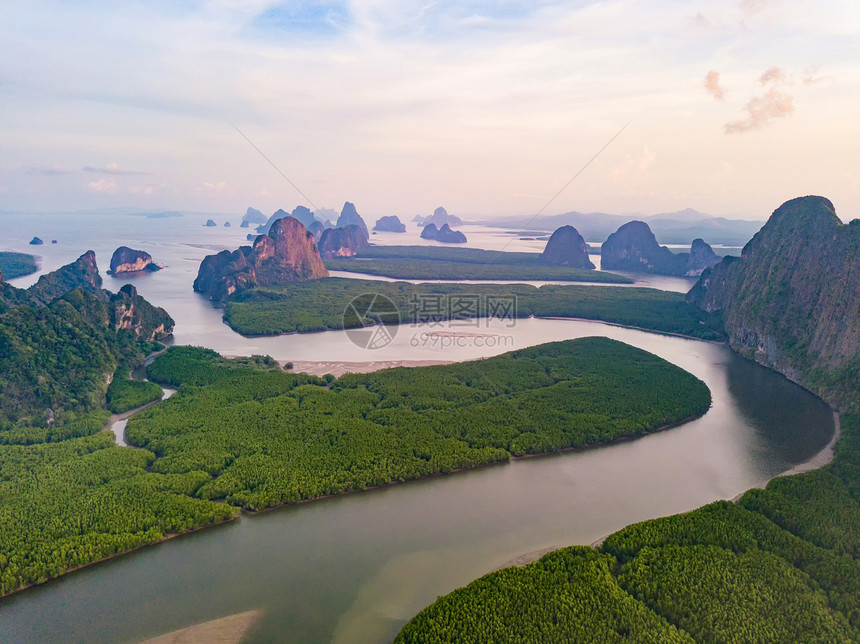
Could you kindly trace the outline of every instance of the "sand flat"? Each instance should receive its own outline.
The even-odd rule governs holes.
[[[384,360],[355,362],[343,361],[291,361],[293,365],[292,371],[298,373],[304,373],[317,376],[322,376],[329,373],[337,377],[350,373],[367,373],[395,367],[416,367],[451,364],[455,361],[429,360]],[[287,361],[279,362],[283,368]]]
[[[241,641],[262,615],[262,610],[252,610],[205,622],[181,629],[143,641],[139,644],[196,644],[200,643],[225,644],[237,644]]]

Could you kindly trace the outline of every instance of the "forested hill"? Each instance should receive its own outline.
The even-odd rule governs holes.
[[[709,312],[722,312],[732,349],[778,371],[822,396],[832,404],[843,409],[860,410],[855,396],[860,389],[860,219],[844,225],[837,216],[831,202],[823,197],[810,196],[790,200],[778,208],[765,225],[745,247],[741,258],[727,258],[704,274],[688,296],[688,301]]]
[[[74,263],[44,276],[29,290],[19,289],[0,281],[0,385],[0,431],[15,425],[59,425],[78,414],[103,408],[106,390],[112,374],[120,363],[133,364],[141,360],[155,342],[172,333],[173,321],[164,310],[153,306],[128,285],[115,294],[99,288],[101,281],[92,253],[86,253]]]
[[[236,509],[190,497],[208,476],[199,472],[165,476],[147,471],[156,457],[149,451],[117,446],[111,433],[103,431],[108,415],[104,408],[107,401],[113,411],[126,409],[161,396],[161,389],[152,383],[126,380],[127,371],[173,329],[173,321],[164,310],[153,307],[128,284],[115,294],[103,290],[93,254],[88,252],[76,262],[42,278],[29,290],[22,290],[0,281],[0,595],[49,579],[77,567],[162,539],[167,534],[182,532],[235,517]]]

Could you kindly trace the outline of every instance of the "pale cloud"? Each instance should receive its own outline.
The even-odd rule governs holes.
[[[141,171],[122,168],[116,163],[109,163],[102,167],[92,166],[84,166],[81,170],[92,173],[100,173],[114,175],[148,175],[152,173]]]
[[[829,80],[833,77],[825,75],[819,75],[819,67],[813,67],[805,70],[804,72],[802,81],[804,85],[810,85],[815,84]]]
[[[787,76],[785,70],[779,67],[774,66],[765,71],[759,78],[759,82],[761,85],[765,85],[769,83],[778,84],[784,83],[787,79]]]
[[[769,0],[741,0],[739,7],[743,14],[750,16],[760,12],[769,4]]]
[[[716,100],[723,100],[725,96],[725,92],[721,87],[719,81],[719,73],[714,70],[710,70],[706,75],[704,83],[706,90],[713,95]]]
[[[292,207],[303,201],[228,124],[234,121],[315,203],[357,202],[363,214],[418,212],[437,200],[466,213],[513,214],[525,207],[510,194],[551,195],[557,174],[568,176],[632,117],[644,113],[588,172],[589,179],[562,195],[552,207],[612,211],[667,211],[690,205],[729,212],[749,210],[780,190],[794,191],[796,177],[827,169],[834,177],[855,155],[860,125],[851,113],[860,96],[853,79],[860,77],[860,59],[850,55],[860,38],[855,4],[749,0],[727,3],[609,0],[548,0],[492,3],[485,0],[324,0],[304,3],[263,0],[207,0],[197,3],[44,3],[5,3],[0,42],[0,76],[3,80],[2,172],[17,174],[0,201],[0,209],[86,208],[90,205],[149,205],[147,171],[170,188],[151,188],[170,208],[199,210]],[[713,124],[714,112],[732,101],[732,110],[716,123],[739,119],[736,132],[756,128],[754,114],[772,114],[785,104],[757,83],[757,73],[776,61],[796,83],[796,102],[810,120],[796,119],[779,144],[805,153],[789,156],[783,148],[759,146],[753,137],[727,138]],[[718,191],[698,190],[716,159],[731,161],[737,170]],[[801,84],[821,81],[818,72],[800,73],[814,63],[845,82],[838,93],[806,91]],[[613,170],[627,149],[639,151],[656,150],[660,162],[637,153],[625,169],[642,182],[628,190]],[[701,95],[701,69],[720,70],[712,101]],[[36,158],[59,164],[28,174],[20,170]],[[87,185],[87,179],[118,181],[113,194]],[[664,197],[640,203],[646,184]],[[752,185],[771,184],[767,198]]]
[[[142,186],[129,186],[127,189],[130,194],[139,195],[149,196],[153,195],[160,189],[164,187],[163,185],[155,184],[149,184]]]
[[[789,116],[794,110],[792,97],[782,93],[775,88],[771,88],[761,97],[755,97],[749,101],[745,108],[748,114],[745,118],[725,124],[725,134],[741,133],[762,128],[774,119]]]
[[[103,178],[86,185],[93,192],[99,193],[114,194],[118,193],[120,189],[119,184],[114,179]]]

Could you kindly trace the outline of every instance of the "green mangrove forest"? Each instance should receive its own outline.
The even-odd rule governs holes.
[[[646,288],[578,285],[546,285],[539,287],[523,284],[419,284],[338,278],[326,278],[278,287],[258,287],[230,297],[226,303],[224,319],[231,328],[245,335],[268,335],[344,328],[344,311],[353,298],[366,294],[378,294],[389,298],[396,308],[401,324],[446,320],[455,317],[575,317],[632,326],[667,333],[676,333],[709,340],[724,339],[720,318],[687,303],[683,294]],[[351,318],[346,320],[347,326],[362,326],[379,320]],[[458,303],[474,302],[474,306],[453,308]],[[439,309],[428,307],[433,301],[443,302]]]

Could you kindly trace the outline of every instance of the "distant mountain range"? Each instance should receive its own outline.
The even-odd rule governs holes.
[[[680,211],[647,216],[639,215],[619,215],[604,213],[582,213],[574,211],[558,215],[540,216],[531,221],[531,216],[497,219],[474,220],[469,222],[512,229],[521,228],[531,231],[551,231],[566,225],[572,225],[589,242],[602,242],[622,225],[630,221],[637,220],[647,222],[660,244],[691,244],[694,239],[700,238],[713,245],[742,246],[762,227],[763,221],[736,220],[713,216],[689,208]]]

